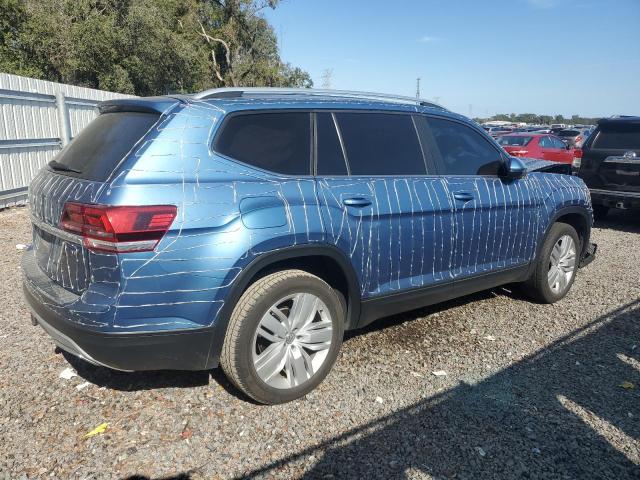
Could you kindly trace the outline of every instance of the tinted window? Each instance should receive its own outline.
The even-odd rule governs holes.
[[[72,169],[81,171],[81,173],[66,172],[58,171],[60,173],[94,181],[105,181],[121,161],[140,139],[146,134],[159,118],[159,114],[153,114],[133,112],[119,112],[117,113],[107,113],[100,115],[86,127],[55,157],[56,161]]]
[[[332,114],[328,113],[318,113],[316,117],[317,153],[317,175],[346,175],[348,172],[337,132],[335,126]]]
[[[525,146],[530,143],[533,137],[525,136],[502,136],[497,139],[498,143],[503,146]]]
[[[577,130],[564,130],[557,133],[557,135],[561,137],[570,137],[579,135],[581,133]]]
[[[231,116],[225,123],[221,134],[217,137],[214,148],[220,153],[256,167],[284,174],[295,175],[310,175],[310,113],[278,113],[243,114]]]
[[[367,113],[335,113],[344,144],[351,174],[356,175],[424,175],[426,170],[420,146],[411,115],[400,114]]]
[[[497,175],[501,164],[500,153],[479,133],[467,126],[456,122],[441,119],[429,118],[428,121],[442,160],[443,173],[447,175]]]
[[[628,124],[626,125],[607,126],[607,128],[603,128],[598,134],[592,148],[611,149],[640,150],[640,124]]]
[[[566,148],[566,144],[561,140],[557,138],[551,137],[550,136],[551,145],[552,143],[552,148],[562,149]]]

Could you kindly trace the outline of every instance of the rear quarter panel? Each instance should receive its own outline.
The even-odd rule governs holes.
[[[226,112],[205,102],[183,105],[168,114],[125,163],[104,190],[98,202],[117,205],[166,204],[178,205],[178,214],[170,231],[152,253],[121,254],[121,278],[114,306],[113,326],[114,330],[141,331],[204,327],[214,323],[233,282],[247,265],[260,254],[290,246],[324,241],[324,230],[317,201],[316,184],[312,177],[295,178],[278,176],[252,168],[221,156],[210,150],[211,139]]]

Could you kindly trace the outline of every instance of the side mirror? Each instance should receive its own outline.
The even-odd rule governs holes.
[[[527,171],[526,167],[522,161],[516,157],[508,157],[507,162],[505,166],[505,172],[504,176],[509,179],[518,179],[524,177]]]

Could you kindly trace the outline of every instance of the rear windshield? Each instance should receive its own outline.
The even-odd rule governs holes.
[[[106,181],[110,175],[124,157],[134,146],[151,128],[159,118],[158,114],[131,112],[118,112],[101,114],[79,133],[55,158],[56,162],[81,173],[58,170],[57,173],[74,176],[79,178],[96,181]]]
[[[557,133],[557,135],[561,137],[566,137],[577,136],[581,133],[579,131],[575,130],[564,130]]]
[[[498,143],[503,146],[526,146],[532,140],[532,136],[504,136],[498,138]]]
[[[606,126],[601,130],[594,141],[593,148],[604,149],[617,149],[640,150],[640,124],[627,124],[625,125]]]

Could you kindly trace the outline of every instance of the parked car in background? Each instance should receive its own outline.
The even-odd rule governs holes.
[[[484,129],[494,138],[500,135],[504,135],[505,134],[513,132],[513,128],[502,126],[492,126]]]
[[[574,169],[579,177],[583,179],[591,192],[594,214],[598,218],[603,218],[611,208],[627,209],[632,208],[640,208],[640,117],[618,117],[600,120],[595,130],[583,144],[581,161],[574,164]]]
[[[586,129],[565,129],[556,133],[557,136],[569,146],[575,148],[580,148],[584,141],[588,137],[590,132]]]
[[[475,123],[434,104],[405,97],[296,89],[214,89],[194,95],[109,100],[100,106],[101,114],[34,178],[29,191],[34,247],[23,256],[24,294],[34,318],[61,348],[95,364],[123,370],[207,370],[221,365],[231,382],[256,401],[269,404],[286,402],[307,394],[323,380],[337,359],[345,330],[360,328],[378,318],[509,283],[525,283],[524,291],[540,302],[553,303],[563,298],[572,286],[579,267],[593,258],[594,246],[589,242],[592,219],[588,190],[577,176],[551,173],[558,165],[510,156]]]
[[[557,137],[549,134],[527,133],[514,133],[500,136],[496,140],[509,154],[519,157],[524,157],[570,164],[572,164],[574,159],[574,153],[573,149],[568,147],[564,142]]]

